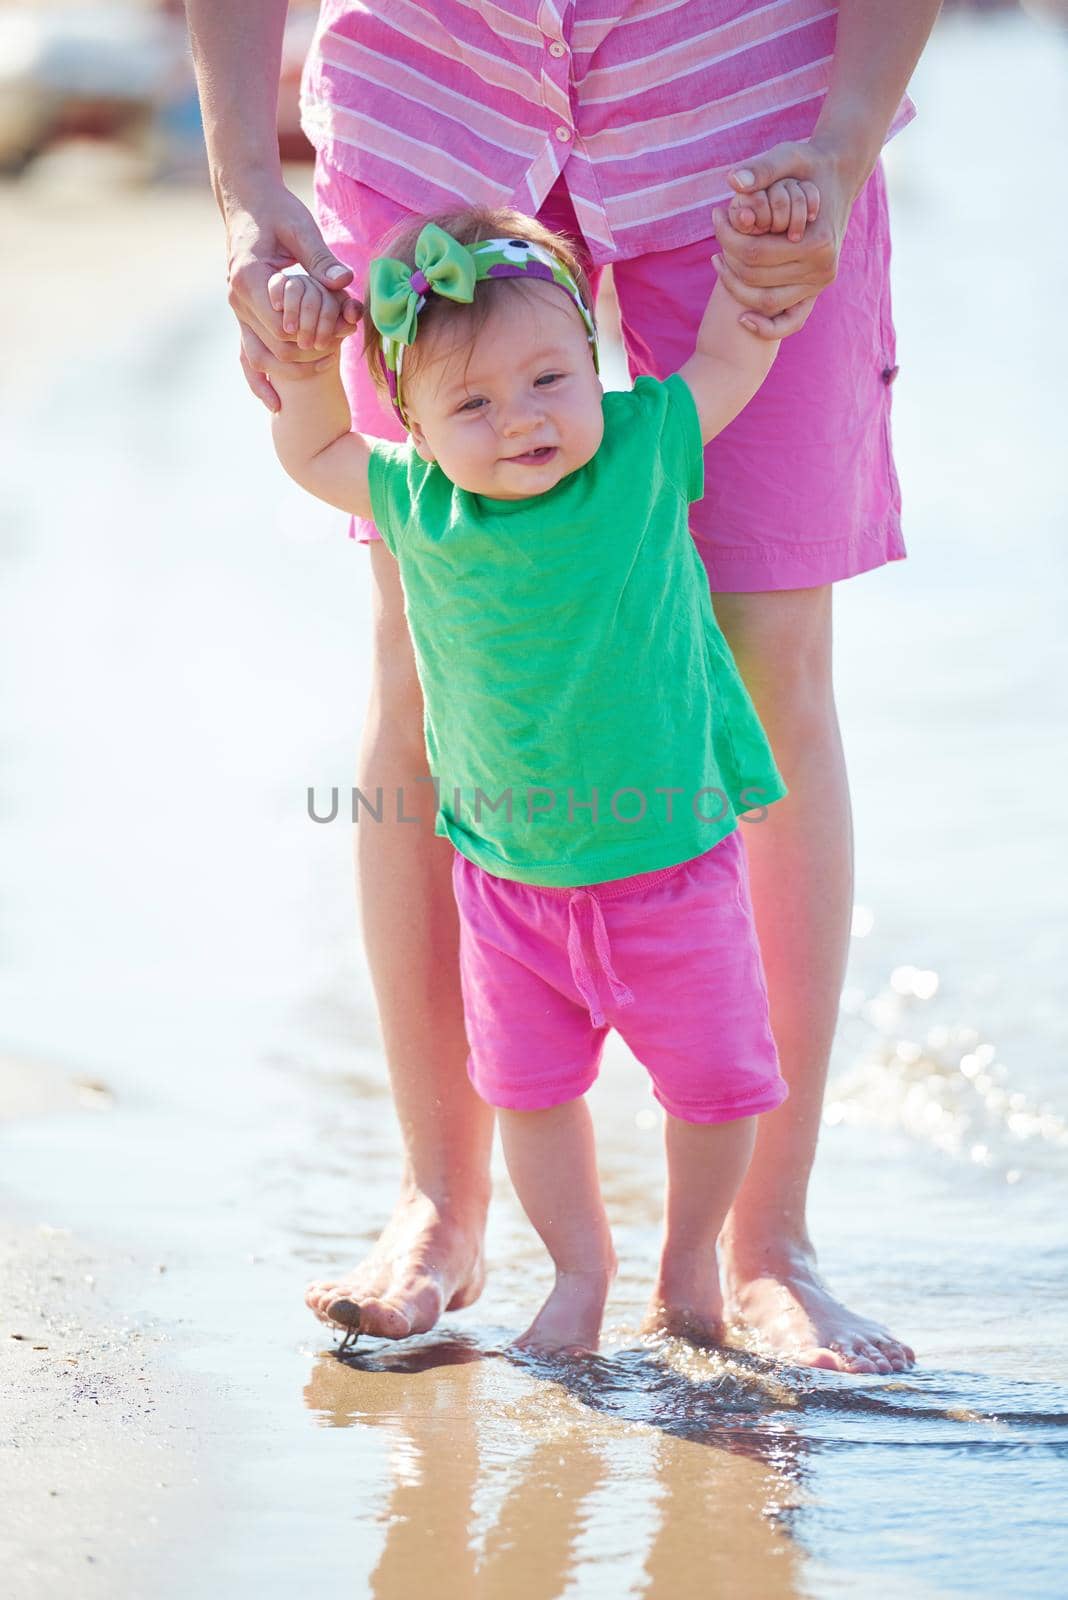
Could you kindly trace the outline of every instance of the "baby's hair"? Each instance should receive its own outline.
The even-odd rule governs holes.
[[[571,273],[587,307],[593,315],[592,295],[586,273],[573,245],[566,235],[550,230],[535,219],[508,207],[476,207],[414,218],[394,228],[380,239],[374,254],[387,255],[415,267],[415,245],[425,224],[434,222],[460,243],[469,246],[492,237],[533,242],[552,252]],[[493,308],[503,295],[528,296],[531,282],[545,281],[511,277],[480,280],[473,301],[464,305],[429,292],[418,320],[420,337],[428,328],[448,324],[453,336],[452,350],[471,347]],[[382,361],[380,335],[365,310],[363,329],[363,355],[376,388],[388,404],[389,392]],[[419,336],[405,354],[404,372],[411,375],[419,362]],[[365,305],[370,295],[365,291]]]

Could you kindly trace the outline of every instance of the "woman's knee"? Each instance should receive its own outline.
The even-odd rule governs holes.
[[[748,594],[712,595],[715,614],[759,715],[765,723],[820,724],[834,714],[832,663],[832,588],[829,584],[821,588]]]
[[[369,547],[372,584],[372,677],[367,729],[388,742],[399,741],[422,749],[424,707],[397,564],[384,545],[374,543]]]

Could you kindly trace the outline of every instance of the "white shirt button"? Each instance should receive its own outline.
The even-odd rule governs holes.
[[[556,128],[555,133],[556,138],[561,142],[569,142],[572,136],[571,130],[568,127],[561,125]]]
[[[549,53],[556,58],[561,58],[567,54],[567,48],[561,41],[555,40],[549,44]]]

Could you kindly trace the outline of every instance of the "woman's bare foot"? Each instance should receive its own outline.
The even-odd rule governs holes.
[[[615,1262],[605,1269],[570,1272],[557,1271],[554,1287],[531,1326],[513,1342],[513,1348],[571,1354],[591,1353],[597,1351],[606,1300],[616,1269]]]
[[[401,1339],[429,1330],[444,1310],[455,1310],[473,1303],[481,1293],[485,1279],[482,1251],[485,1215],[482,1209],[460,1219],[440,1209],[426,1196],[417,1192],[402,1198],[394,1214],[368,1257],[345,1276],[315,1281],[306,1287],[305,1302],[322,1322],[352,1328],[377,1337]]]
[[[729,1315],[758,1334],[774,1355],[789,1363],[851,1373],[887,1373],[905,1371],[915,1363],[915,1352],[877,1323],[852,1312],[829,1293],[818,1276],[815,1253],[805,1246],[790,1250],[778,1245],[774,1251],[742,1252],[736,1247],[722,1254]]]
[[[665,1255],[661,1260],[657,1282],[640,1329],[642,1333],[659,1333],[681,1338],[697,1345],[715,1345],[721,1343],[723,1331],[723,1303],[719,1280],[715,1249],[711,1248],[691,1254]]]

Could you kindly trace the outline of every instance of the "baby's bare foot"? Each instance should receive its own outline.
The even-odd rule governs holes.
[[[417,1194],[404,1198],[369,1256],[346,1275],[312,1282],[305,1291],[305,1302],[320,1320],[382,1338],[402,1339],[430,1329],[444,1310],[455,1310],[472,1303],[480,1295],[485,1277],[482,1256],[483,1213],[458,1218],[438,1209],[425,1195]]]
[[[516,1349],[575,1354],[597,1352],[606,1299],[616,1270],[614,1261],[608,1268],[576,1272],[557,1272],[554,1288],[531,1325],[513,1344]]]
[[[714,1246],[698,1252],[665,1255],[661,1261],[658,1279],[641,1326],[642,1333],[660,1333],[682,1338],[699,1345],[715,1345],[722,1342],[723,1326],[723,1305]]]

